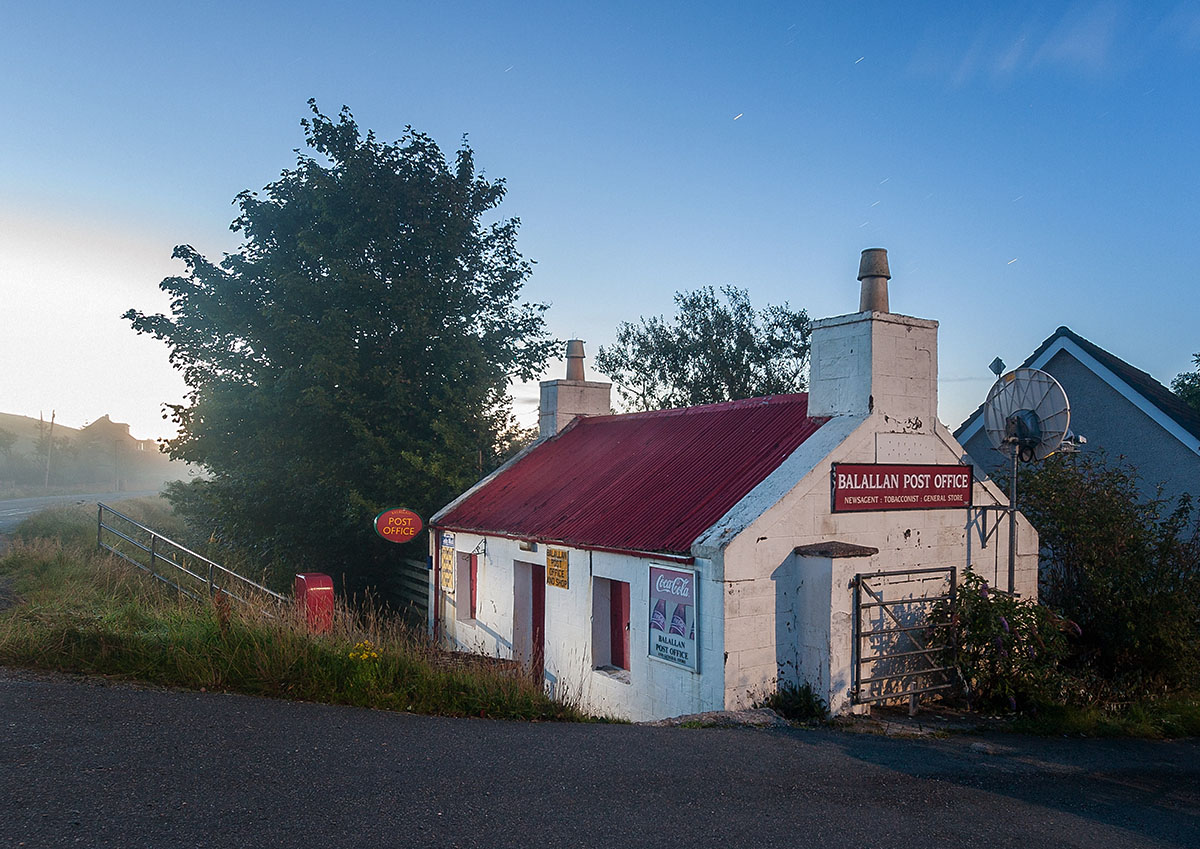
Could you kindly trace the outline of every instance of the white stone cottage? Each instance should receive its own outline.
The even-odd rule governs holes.
[[[937,322],[888,312],[886,251],[862,252],[860,312],[813,322],[810,392],[645,413],[609,415],[609,384],[583,381],[581,342],[569,346],[568,379],[543,382],[540,441],[431,517],[430,629],[448,646],[523,661],[555,692],[593,712],[641,720],[748,706],[782,684],[809,683],[834,713],[865,709],[872,700],[926,689],[931,680],[919,605],[889,606],[875,601],[945,595],[951,566],[960,574],[969,565],[1001,588],[1008,581],[1007,533],[994,533],[1004,497],[992,483],[972,479],[963,449],[937,419]],[[1037,535],[1019,514],[1015,592],[1036,598]]]

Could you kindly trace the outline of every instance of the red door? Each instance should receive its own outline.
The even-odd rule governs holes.
[[[544,565],[531,564],[531,598],[532,618],[531,628],[532,634],[532,673],[536,682],[542,682],[544,675],[545,617],[545,589],[546,585]]]
[[[630,587],[628,583],[612,580],[610,584],[610,629],[611,665],[623,669],[630,669],[630,640],[629,627],[630,605]]]

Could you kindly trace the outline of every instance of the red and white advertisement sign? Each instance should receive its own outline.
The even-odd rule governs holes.
[[[889,510],[965,508],[971,506],[973,477],[971,465],[848,464],[835,463],[831,469],[832,512],[884,511]]]
[[[697,672],[698,655],[696,633],[696,577],[693,571],[657,566],[650,566],[649,607],[649,655],[653,657]]]

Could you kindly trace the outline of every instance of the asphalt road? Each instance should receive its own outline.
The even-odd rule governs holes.
[[[113,492],[37,497],[20,499],[0,500],[0,533],[10,533],[22,520],[35,513],[48,508],[58,506],[68,506],[76,504],[94,504],[98,501],[115,503],[120,500],[157,494],[157,490],[134,492]]]
[[[396,846],[529,847],[965,847],[1123,847],[1200,846],[1200,740],[1169,743],[988,737],[989,754],[969,738],[907,740],[823,730],[689,729],[454,720],[216,694],[171,691],[60,676],[39,676],[0,668],[0,845],[38,847],[369,847]]]

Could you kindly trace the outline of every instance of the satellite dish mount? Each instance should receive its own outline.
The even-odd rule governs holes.
[[[1008,512],[1009,518],[1008,590],[1015,593],[1016,519],[1018,460],[1026,463],[1044,459],[1059,450],[1069,435],[1070,409],[1065,392],[1054,377],[1038,369],[1020,368],[1000,376],[990,391],[984,406],[984,424],[991,446],[1010,455],[1012,463]]]

